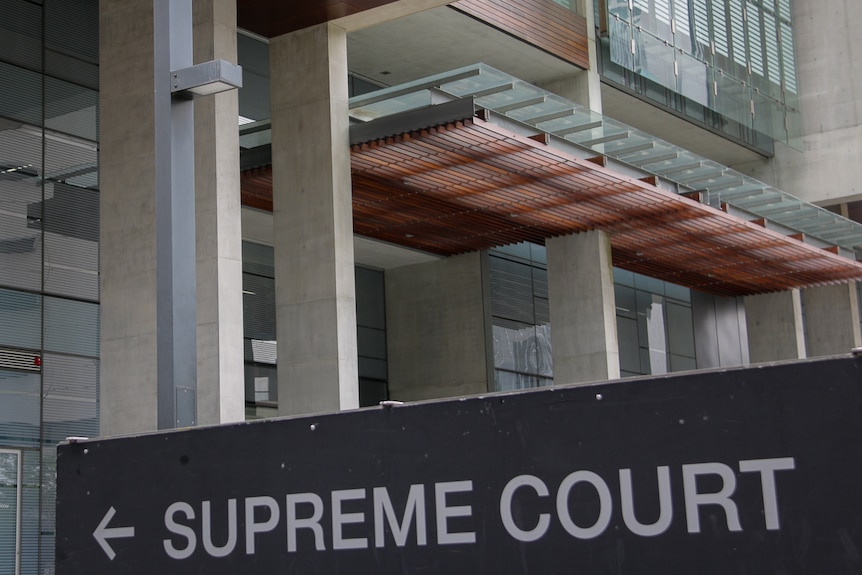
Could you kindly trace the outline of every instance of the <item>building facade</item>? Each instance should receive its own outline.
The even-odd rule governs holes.
[[[857,188],[861,93],[853,70],[862,6],[829,0],[571,0],[367,1],[338,14],[315,2],[289,10],[268,0],[194,0],[194,61],[223,59],[243,66],[243,89],[195,100],[196,353],[197,382],[195,424],[356,408],[387,399],[409,401],[844,353],[862,344],[860,307],[862,192]],[[157,114],[153,102],[156,43],[152,0],[10,0],[0,32],[0,575],[53,573],[54,447],[65,437],[136,433],[158,429],[160,387],[157,372]]]

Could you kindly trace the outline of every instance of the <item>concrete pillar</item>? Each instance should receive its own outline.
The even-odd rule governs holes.
[[[433,262],[413,265],[387,270],[385,276],[389,386],[390,397],[395,400],[408,401],[453,397],[488,392],[493,369],[490,335],[486,329],[490,324],[490,312],[485,306],[489,300],[484,293],[488,283],[483,278],[480,252],[473,252]]]
[[[805,341],[801,296],[799,289],[745,297],[745,306],[749,351],[749,358],[752,363],[767,362],[803,358],[807,357]]]
[[[100,252],[101,345],[100,380],[101,430],[103,435],[138,433],[157,429],[156,264],[153,4],[153,0],[103,0],[100,4],[100,194],[101,223]],[[240,236],[236,93],[196,100],[196,118],[201,120],[201,132],[196,134],[198,190],[205,190],[197,200],[198,299],[198,380],[198,423],[213,423],[244,418]],[[195,4],[198,38],[203,44],[196,61],[217,57],[235,61],[235,0],[200,0]]]
[[[100,390],[101,431],[104,436],[153,430],[157,428],[155,201],[154,163],[153,0],[101,0],[100,5],[100,201],[101,220],[100,241],[101,357]]]
[[[279,414],[298,414],[358,407],[358,369],[349,141],[346,31],[330,23],[308,28],[273,39],[270,45],[275,277],[278,354]]]
[[[606,233],[598,230],[546,240],[554,372],[555,384],[568,384],[620,378],[620,372],[610,239]]]
[[[853,348],[862,346],[862,335],[860,327],[860,317],[859,302],[856,285],[853,281],[847,284],[811,288],[803,290],[803,302],[805,315],[806,345],[810,357],[848,353]]]
[[[238,91],[233,90],[206,98],[198,98],[195,103],[195,163],[198,326],[197,332],[198,424],[210,424],[245,420],[244,385],[241,219],[239,164],[238,105]],[[194,59],[195,63],[218,59],[237,62],[236,13],[236,0],[194,0]]]

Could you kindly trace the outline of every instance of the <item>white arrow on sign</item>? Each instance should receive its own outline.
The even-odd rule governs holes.
[[[134,537],[135,531],[135,527],[119,527],[109,528],[107,527],[116,512],[115,508],[111,506],[92,535],[111,561],[117,555],[108,543],[107,539]]]

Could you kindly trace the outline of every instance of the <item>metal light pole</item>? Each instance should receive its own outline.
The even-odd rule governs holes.
[[[197,406],[196,331],[195,185],[194,176],[194,98],[242,87],[242,72],[239,66],[218,59],[193,66],[192,0],[154,0],[154,61],[156,233],[157,313],[157,361],[158,429],[195,426]]]

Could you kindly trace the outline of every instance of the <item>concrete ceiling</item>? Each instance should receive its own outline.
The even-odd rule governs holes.
[[[377,83],[392,86],[464,66],[482,62],[531,83],[540,83],[581,72],[578,68],[451,8],[445,6],[404,17],[348,34],[348,62],[350,71]]]
[[[431,262],[443,258],[435,255],[360,236],[354,235],[354,258],[357,265],[384,270],[415,264]],[[243,206],[241,213],[243,233],[243,239],[252,242],[270,246],[274,245],[273,236],[273,216],[271,212]]]

